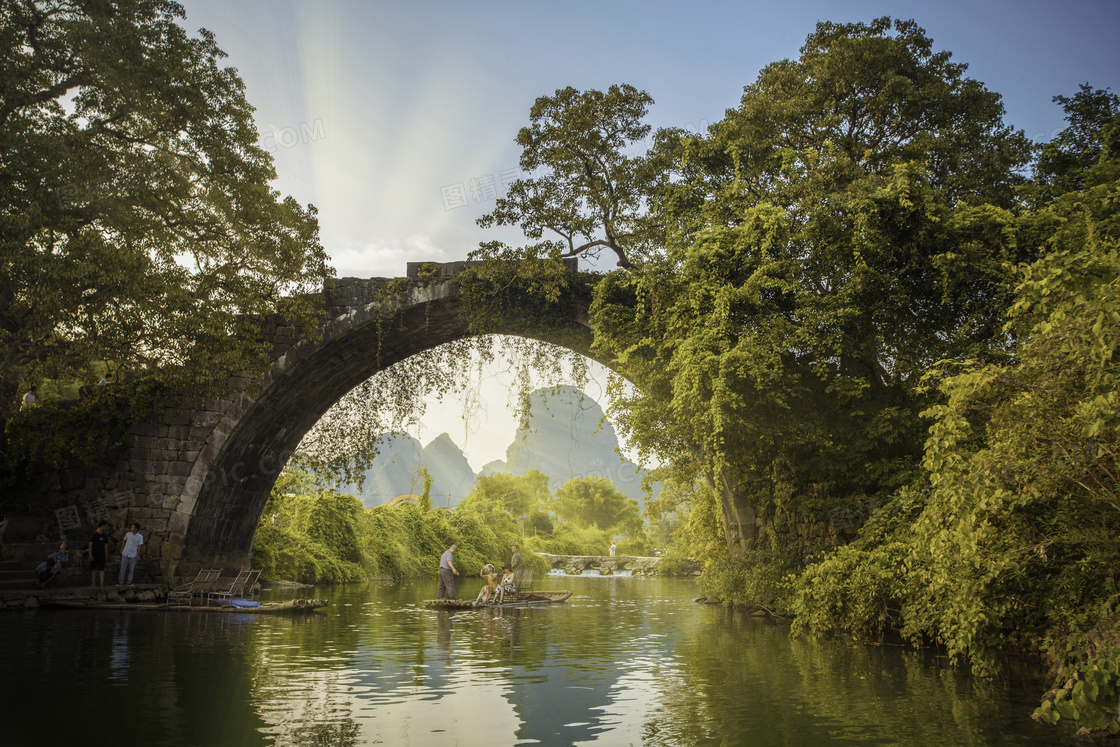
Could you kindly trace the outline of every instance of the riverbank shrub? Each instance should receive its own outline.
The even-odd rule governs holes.
[[[262,575],[268,579],[284,579],[310,584],[332,584],[362,582],[368,578],[366,569],[360,564],[339,558],[331,547],[310,539],[302,533],[278,526],[261,526],[254,540],[253,566],[262,569]]]
[[[800,570],[802,566],[797,556],[787,553],[783,548],[769,547],[751,549],[739,554],[726,556],[720,561],[709,561],[705,563],[699,586],[703,596],[746,608],[760,608],[772,614],[782,616],[791,608],[793,591],[791,575]]]
[[[924,479],[916,488],[902,491],[865,526],[860,539],[810,567],[796,580],[795,628],[814,633],[865,634],[880,627],[895,627],[914,643],[933,642],[981,676],[998,673],[1009,651],[1043,651],[1058,677],[1035,716],[1051,724],[1066,718],[1092,730],[1120,731],[1116,716],[1117,607],[1120,597],[1120,399],[1118,392],[1120,323],[1120,99],[1094,97],[1109,104],[1095,135],[1081,139],[1099,150],[1075,178],[1081,190],[1060,195],[1021,217],[1022,235],[1032,237],[1034,260],[1017,267],[1018,280],[1004,333],[1015,342],[1014,355],[1003,362],[943,362],[929,376],[942,398],[924,414],[932,421],[924,451]]]
[[[406,501],[393,506],[385,505],[365,509],[357,498],[322,487],[314,474],[286,469],[280,475],[267,502],[253,544],[253,563],[269,579],[281,578],[304,583],[349,583],[374,578],[425,578],[437,576],[440,556],[454,542],[460,549],[455,562],[462,578],[477,576],[484,564],[501,565],[509,560],[513,543],[522,545],[522,564],[537,573],[546,573],[551,567],[527,546],[531,543],[515,534],[511,517],[505,522],[492,521],[476,510],[440,511]]]
[[[557,526],[550,538],[542,536],[530,538],[526,541],[535,551],[558,555],[607,555],[611,544],[611,533],[596,526],[582,527],[569,523]]]

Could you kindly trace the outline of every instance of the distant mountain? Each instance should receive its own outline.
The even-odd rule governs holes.
[[[342,490],[358,496],[367,508],[386,503],[394,497],[403,493],[421,494],[423,487],[423,478],[420,468],[425,466],[433,479],[431,494],[433,506],[454,506],[470,491],[476,478],[461,450],[455,445],[447,434],[442,434],[425,447],[416,439],[408,434],[394,433],[385,435],[379,453],[365,473],[364,481],[361,489],[355,484],[344,485]]]
[[[563,386],[536,390],[531,395],[529,412],[520,425],[514,441],[507,449],[504,469],[498,470],[518,475],[535,468],[550,478],[550,489],[555,490],[572,478],[595,475],[609,479],[622,492],[638,501],[642,507],[645,501],[641,483],[646,472],[617,452],[619,444],[616,432],[597,402],[575,387]]]
[[[506,463],[501,460],[494,460],[484,465],[480,470],[478,474],[480,476],[489,476],[498,473],[505,472]]]
[[[595,475],[610,479],[618,489],[644,506],[644,495],[640,484],[646,472],[619,454],[617,434],[598,403],[577,388],[566,386],[534,390],[530,399],[530,408],[506,453],[506,460],[489,461],[476,475],[461,450],[445,432],[425,446],[408,434],[395,433],[384,436],[380,452],[366,473],[363,488],[359,491],[356,485],[344,486],[344,490],[360,497],[366,507],[380,505],[403,493],[421,494],[423,488],[422,465],[434,479],[431,492],[432,506],[456,506],[471,490],[477,477],[503,472],[518,475],[535,468],[549,477],[549,489],[555,490],[572,478]]]
[[[401,493],[414,492],[411,488],[416,479],[417,467],[422,447],[419,441],[408,434],[396,433],[384,437],[377,459],[367,472],[361,496],[367,507],[384,503]]]
[[[473,488],[476,477],[461,449],[453,442],[448,434],[444,433],[427,445],[420,454],[420,462],[426,468],[433,479],[430,495],[432,507],[455,507]],[[422,477],[417,490],[410,491],[419,494],[423,489]]]

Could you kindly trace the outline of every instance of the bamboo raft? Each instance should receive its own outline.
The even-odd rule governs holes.
[[[458,599],[434,599],[422,601],[425,607],[436,608],[501,608],[542,606],[565,601],[573,595],[571,590],[555,590],[518,594],[517,599],[512,599],[499,603],[488,603],[476,604],[474,600]]]
[[[41,600],[41,606],[46,607],[69,609],[94,609],[171,612],[191,612],[259,614],[294,614],[309,613],[329,605],[326,599],[297,599],[285,602],[260,604],[254,607],[247,607],[228,605],[173,605],[142,603],[100,603],[95,601],[53,600]]]

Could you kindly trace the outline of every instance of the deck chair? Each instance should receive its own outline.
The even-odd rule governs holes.
[[[168,606],[174,602],[186,602],[189,606],[196,600],[204,601],[214,586],[221,573],[221,569],[206,569],[200,571],[194,580],[187,584],[169,590],[167,600]]]
[[[244,599],[252,596],[252,590],[261,572],[260,570],[242,570],[228,588],[215,588],[208,593],[207,600],[221,600]]]

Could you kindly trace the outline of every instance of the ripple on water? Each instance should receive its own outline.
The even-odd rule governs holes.
[[[892,649],[789,638],[786,626],[694,603],[695,585],[681,579],[540,578],[543,588],[570,588],[576,593],[567,604],[531,609],[435,611],[419,605],[433,590],[430,584],[314,591],[333,605],[306,620],[245,616],[102,614],[0,615],[0,635],[21,645],[0,647],[0,672],[36,672],[36,677],[0,677],[0,701],[6,705],[5,744],[38,744],[55,682],[82,682],[82,697],[66,700],[67,719],[51,720],[52,741],[82,741],[90,724],[127,703],[130,742],[176,745],[423,744],[799,744],[1006,745],[1053,744],[1064,732],[1040,727],[1026,716],[1041,689],[1038,682],[1019,680],[983,690],[930,655]]]

